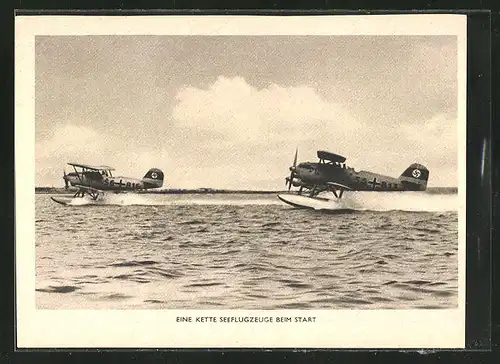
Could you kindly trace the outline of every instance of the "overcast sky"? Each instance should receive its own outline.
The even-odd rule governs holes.
[[[316,161],[316,149],[322,149],[344,155],[348,164],[358,170],[363,169],[398,177],[411,162],[425,164],[430,170],[429,186],[457,186],[457,37],[445,36],[77,36],[36,36],[36,185],[41,186],[63,186],[62,171],[68,161],[114,166],[121,175],[141,178],[150,167],[159,167],[165,172],[165,187],[184,188],[282,189],[296,148],[299,147],[299,161]]]

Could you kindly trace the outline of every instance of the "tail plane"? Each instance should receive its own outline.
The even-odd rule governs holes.
[[[426,190],[427,186],[427,182],[429,177],[429,171],[426,167],[422,165],[417,163],[413,163],[403,172],[399,178],[402,184],[410,190],[422,191]]]
[[[164,178],[164,174],[160,169],[156,168],[151,168],[145,175],[142,180],[143,183],[145,188],[158,188],[162,187]]]

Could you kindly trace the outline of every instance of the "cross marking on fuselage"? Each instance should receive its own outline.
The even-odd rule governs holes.
[[[375,177],[373,180],[373,181],[368,182],[368,184],[372,184],[373,189],[375,189],[376,186],[381,184],[379,182],[378,183]]]

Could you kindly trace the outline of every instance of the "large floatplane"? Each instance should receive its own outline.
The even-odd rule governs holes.
[[[413,163],[397,178],[392,177],[368,171],[357,171],[345,164],[346,158],[340,155],[321,150],[317,151],[318,162],[304,162],[297,164],[297,158],[298,150],[296,150],[293,165],[289,167],[290,175],[285,180],[289,192],[293,186],[298,188],[297,192],[277,195],[280,200],[294,207],[316,209],[332,209],[332,199],[325,198],[325,192],[331,193],[334,197],[333,202],[339,202],[345,191],[426,191],[429,174],[429,170],[421,164]]]
[[[87,196],[91,201],[100,201],[106,192],[116,193],[131,192],[135,192],[162,187],[164,176],[163,172],[157,168],[153,168],[148,171],[142,179],[138,179],[120,176],[113,176],[114,168],[107,166],[95,166],[77,163],[68,163],[75,171],[67,174],[64,170],[63,178],[67,191],[70,187],[78,189],[72,198],[51,197],[53,201],[65,205],[69,203],[75,198],[83,198]]]

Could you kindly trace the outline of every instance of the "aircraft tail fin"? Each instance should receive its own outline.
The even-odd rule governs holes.
[[[404,186],[409,190],[424,191],[427,187],[427,183],[429,176],[429,171],[426,167],[422,165],[417,163],[413,163],[402,173],[399,179]]]
[[[164,178],[164,174],[160,169],[156,168],[151,168],[145,175],[142,180],[145,188],[158,188],[162,187]]]

